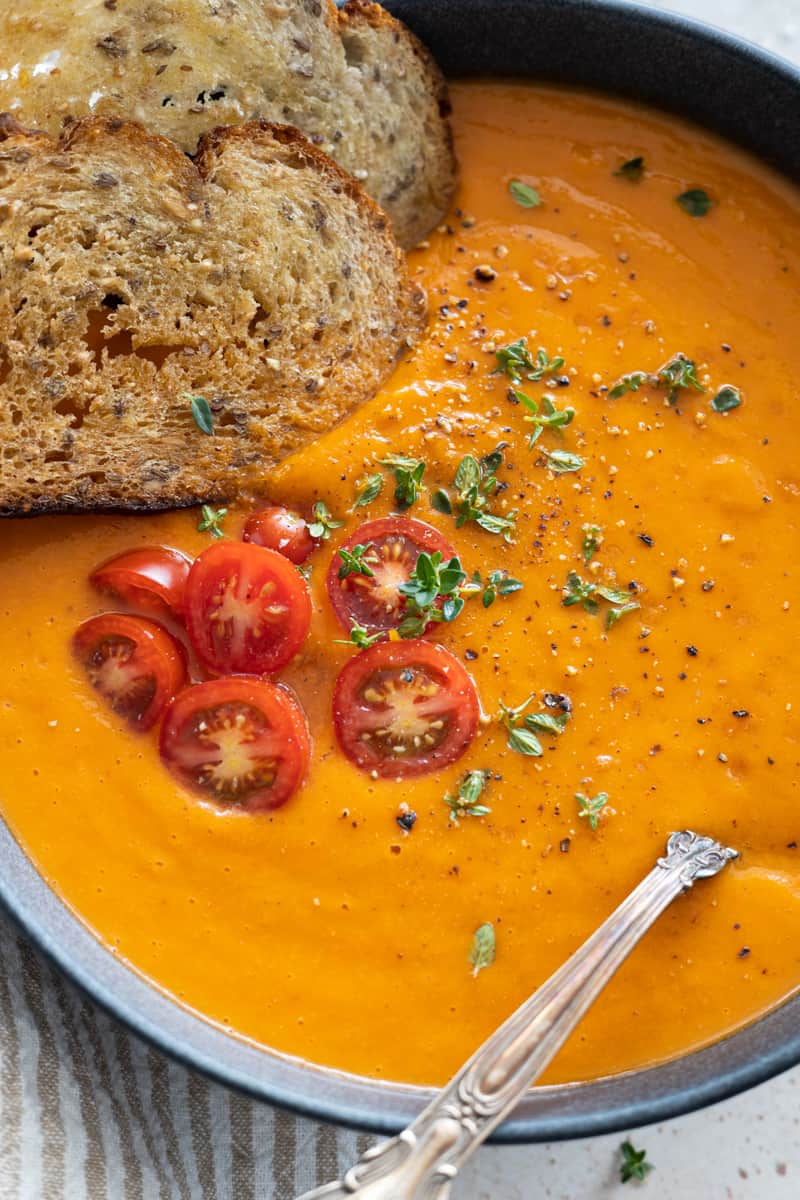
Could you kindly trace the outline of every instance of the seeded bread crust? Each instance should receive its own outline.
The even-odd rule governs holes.
[[[455,164],[448,116],[450,109],[445,82],[432,57],[410,32],[375,2],[352,0],[340,11],[331,0],[23,0],[0,5],[0,106],[22,123],[58,136],[70,120],[92,115],[136,120],[194,154],[200,137],[214,127],[256,119],[294,125],[356,178],[391,216],[399,242],[408,248],[439,222],[451,200],[455,184]]]
[[[425,325],[425,296],[411,281],[386,217],[356,182],[294,129],[257,121],[204,134],[193,162],[170,141],[129,122],[92,117],[72,125],[59,140],[21,129],[8,119],[0,125],[0,515],[99,510],[155,510],[229,498],[240,490],[259,490],[270,467],[327,429],[372,395]],[[203,434],[192,417],[190,396],[207,397],[213,416],[213,435]]]

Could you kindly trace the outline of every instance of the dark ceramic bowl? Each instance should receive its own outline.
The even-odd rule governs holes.
[[[450,77],[469,75],[521,76],[587,86],[639,99],[690,118],[745,146],[793,177],[800,179],[800,72],[750,45],[686,19],[611,0],[387,0],[387,5],[429,45]],[[108,953],[51,892],[0,822],[0,898],[32,940],[99,1003],[169,1054],[221,1081],[263,1099],[315,1117],[377,1131],[394,1132],[407,1123],[429,1097],[428,1091],[330,1072],[250,1045],[216,1029],[158,992]],[[495,1135],[496,1141],[539,1141],[596,1135],[667,1118],[724,1098],[760,1082],[800,1061],[800,995],[757,1022],[708,1048],[657,1067],[596,1082],[535,1089]]]

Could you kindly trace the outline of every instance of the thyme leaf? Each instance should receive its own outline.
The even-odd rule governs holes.
[[[360,487],[354,504],[354,508],[363,507],[367,506],[375,500],[382,490],[384,480],[382,474],[376,473],[365,478]]]
[[[513,199],[523,208],[533,208],[541,205],[541,198],[537,189],[519,180],[514,179],[509,184],[509,191]]]
[[[201,432],[209,436],[213,435],[213,417],[208,400],[202,396],[197,395],[186,397],[190,400],[192,416],[197,426]]]
[[[690,188],[677,196],[676,201],[687,214],[696,218],[705,216],[713,206],[714,202],[702,188]]]
[[[601,792],[591,799],[582,793],[575,793],[579,808],[579,818],[586,818],[592,831],[597,831],[601,813],[607,803],[609,798],[607,793]]]
[[[212,506],[206,505],[201,506],[201,518],[197,526],[198,531],[202,532],[207,531],[214,539],[221,539],[224,535],[222,529],[222,522],[228,512],[227,508],[214,509]]]
[[[381,464],[390,467],[394,473],[396,485],[394,494],[397,504],[404,509],[411,507],[416,501],[419,496],[421,482],[426,468],[426,462],[401,455],[390,455],[377,461]]]
[[[487,806],[478,802],[487,787],[492,772],[485,769],[474,769],[465,773],[459,782],[455,796],[448,792],[444,797],[444,802],[450,810],[450,819],[457,823],[459,817],[468,816],[480,817],[490,814],[492,810]]]
[[[643,176],[645,163],[643,156],[637,156],[624,162],[613,172],[614,176],[623,178],[635,183],[640,182]]]
[[[328,540],[333,530],[341,527],[345,523],[333,518],[326,504],[319,500],[314,503],[312,510],[314,520],[308,524],[308,532],[314,538],[324,541]]]
[[[496,949],[496,937],[493,923],[484,923],[477,928],[474,934],[469,956],[469,961],[473,968],[473,977],[476,977],[481,970],[492,965],[495,961]]]
[[[345,579],[352,574],[361,575],[368,578],[374,578],[374,573],[363,557],[372,546],[372,542],[355,545],[351,551],[342,547],[338,551],[341,561],[338,572],[338,579]]]

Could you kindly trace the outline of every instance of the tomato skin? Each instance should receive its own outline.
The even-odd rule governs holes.
[[[187,679],[186,658],[183,648],[164,628],[153,621],[122,613],[105,613],[85,621],[73,635],[73,651],[95,688],[118,714],[124,717],[132,728],[145,732],[154,725],[169,702],[185,684]]]
[[[307,522],[301,516],[282,506],[272,505],[255,512],[247,519],[242,536],[243,540],[277,551],[294,564],[299,565],[305,562],[318,544],[309,531]]]
[[[333,708],[334,729],[341,749],[358,768],[384,778],[401,779],[428,773],[456,761],[467,748],[478,728],[480,708],[476,687],[462,664],[445,647],[419,639],[406,641],[380,642],[351,658],[339,675],[334,687]],[[403,758],[392,752],[391,747],[404,742]],[[391,704],[391,695],[400,696],[397,706]],[[374,699],[379,696],[388,696],[387,704]]]
[[[295,656],[308,635],[312,613],[310,594],[306,583],[295,566],[278,552],[250,543],[225,542],[212,545],[195,560],[190,571],[186,592],[186,625],[191,642],[199,660],[208,671],[216,675],[267,674],[279,671]]]
[[[116,556],[97,567],[88,578],[90,582],[98,591],[110,595],[131,607],[147,613],[181,619],[183,615],[185,590],[192,559],[181,552],[167,547],[156,546],[137,548]]]
[[[297,700],[285,686],[249,676],[237,676],[212,680],[187,688],[169,705],[160,731],[160,754],[166,766],[183,785],[225,807],[253,813],[272,810],[285,804],[303,783],[310,763],[311,746],[305,715]],[[241,767],[242,755],[250,759],[250,772],[242,779],[226,768],[225,744],[231,754],[227,762]],[[241,723],[242,734],[238,740],[235,732]],[[218,731],[222,741],[214,739]]]
[[[342,544],[340,548],[351,551],[356,546],[371,543],[372,549],[363,557],[374,573],[373,579],[352,573],[344,579],[338,578],[342,560],[337,551],[331,561],[326,580],[328,594],[336,617],[347,632],[357,623],[371,634],[386,632],[399,626],[405,614],[405,601],[397,590],[399,584],[407,581],[421,552],[432,554],[438,550],[445,562],[455,556],[454,549],[435,527],[414,518],[404,517],[386,517],[361,524]]]

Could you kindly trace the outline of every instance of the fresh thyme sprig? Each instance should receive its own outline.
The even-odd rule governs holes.
[[[456,823],[460,817],[470,816],[479,817],[491,814],[491,808],[478,802],[486,789],[492,772],[485,769],[473,769],[464,774],[458,784],[456,794],[446,793],[443,799],[450,811],[450,819]]]
[[[509,748],[525,756],[538,757],[542,755],[543,749],[537,733],[542,734],[560,735],[566,726],[570,714],[565,711],[556,715],[546,712],[524,714],[535,698],[536,693],[532,693],[521,705],[511,708],[501,701],[497,721],[506,732]]]
[[[426,462],[408,456],[396,454],[392,454],[378,460],[379,464],[391,468],[394,473],[396,485],[395,490],[395,500],[399,507],[406,509],[412,506],[419,498],[421,483],[426,467]]]
[[[505,515],[493,513],[489,507],[491,499],[497,492],[500,485],[495,473],[503,462],[503,454],[506,444],[501,444],[491,453],[479,459],[472,455],[465,455],[460,462],[454,478],[454,497],[448,490],[440,488],[431,496],[431,503],[436,510],[447,515],[454,515],[457,528],[472,520],[489,533],[502,534],[507,543],[512,541],[516,525],[516,509]]]
[[[308,532],[313,538],[324,541],[328,540],[333,530],[341,527],[345,523],[333,518],[326,504],[322,500],[317,500],[312,507],[313,519],[308,526]]]
[[[616,399],[629,392],[636,392],[645,384],[653,388],[668,388],[667,400],[670,405],[675,405],[681,391],[692,390],[702,393],[706,390],[700,383],[696,375],[696,363],[685,355],[679,352],[664,364],[654,373],[636,371],[625,375],[608,391],[609,398]]]
[[[543,346],[537,349],[535,358],[532,358],[527,346],[527,339],[523,337],[495,351],[497,362],[493,374],[506,372],[514,383],[520,383],[523,377],[530,381],[537,382],[546,376],[550,377],[564,367],[565,359],[559,355],[550,358]]]
[[[228,512],[227,508],[214,509],[212,506],[206,505],[201,506],[201,518],[197,526],[198,531],[202,532],[207,531],[214,539],[220,539],[224,536],[222,528],[222,523]]]

